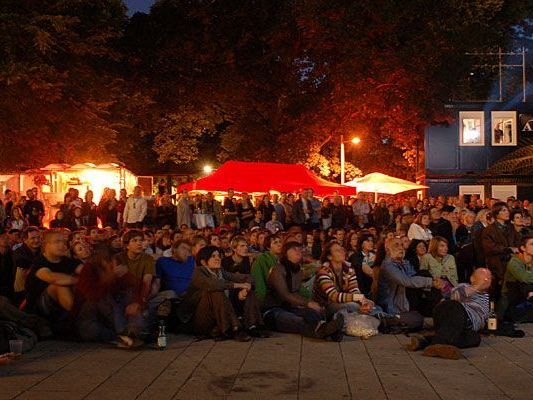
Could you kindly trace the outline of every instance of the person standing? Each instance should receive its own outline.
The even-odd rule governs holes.
[[[146,216],[147,212],[147,203],[146,199],[142,197],[142,188],[139,186],[135,186],[133,193],[134,194],[127,199],[124,211],[124,223],[127,228],[131,228],[142,229],[144,220]]]
[[[357,194],[357,200],[353,203],[352,208],[354,217],[361,216],[363,217],[363,223],[366,224],[369,222],[369,214],[372,212],[370,204],[367,201],[365,196],[362,192]]]
[[[178,199],[176,204],[177,208],[177,226],[178,228],[184,225],[190,228],[191,226],[191,212],[188,194],[188,190],[182,190],[182,192]]]
[[[278,194],[273,194],[272,199],[272,204],[278,216],[278,219],[284,226],[286,217],[285,213],[285,209],[282,203],[280,202]]]
[[[223,208],[224,217],[223,224],[231,224],[232,222],[237,220],[238,213],[237,210],[236,202],[234,198],[234,189],[230,188],[228,190],[228,196],[224,199]]]
[[[301,227],[306,227],[306,230],[311,230],[311,224],[313,213],[313,209],[311,204],[308,198],[308,191],[304,190],[301,194],[301,198],[294,203],[293,210],[293,222]]]
[[[28,221],[29,225],[33,226],[42,227],[42,220],[45,212],[43,203],[39,200],[36,199],[36,195],[34,190],[31,189],[26,192],[28,198],[26,203],[23,209],[24,215]]]
[[[92,190],[88,190],[85,195],[85,201],[81,204],[83,224],[85,226],[97,226],[97,205],[93,202],[94,195]]]
[[[312,229],[319,229],[320,227],[320,215],[321,207],[322,205],[320,201],[314,197],[314,192],[311,188],[307,190],[307,197],[309,201],[312,211],[311,221]]]

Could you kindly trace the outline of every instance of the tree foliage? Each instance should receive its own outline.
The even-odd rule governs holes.
[[[119,76],[110,72],[122,55],[111,46],[120,36],[126,22],[122,1],[34,1],[22,0],[18,1],[4,1],[0,7],[0,118],[0,161],[3,167],[39,167],[51,162],[103,161],[112,155],[106,148],[113,140],[116,132],[109,117],[111,105],[121,96]]]
[[[10,141],[0,158],[14,164],[21,157],[9,149],[17,149],[30,156],[23,162],[37,166],[50,161],[82,161],[115,157],[137,171],[147,171],[157,164],[187,166],[196,162],[233,159],[306,163],[317,172],[332,179],[339,178],[339,138],[361,137],[360,146],[346,146],[347,170],[351,177],[376,170],[403,176],[411,176],[417,147],[421,142],[423,129],[429,122],[448,119],[442,104],[450,99],[464,97],[462,81],[475,63],[464,52],[508,45],[515,36],[524,36],[532,26],[524,22],[533,12],[531,3],[506,0],[444,0],[440,1],[340,0],[255,0],[237,1],[215,0],[158,0],[148,14],[137,14],[127,20],[123,3],[117,0],[88,2],[71,0],[34,2],[27,0],[0,6],[1,51],[0,84],[6,95],[1,100],[0,138]]]

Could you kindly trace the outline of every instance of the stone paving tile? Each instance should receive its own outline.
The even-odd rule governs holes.
[[[464,358],[457,361],[428,358],[418,353],[409,353],[403,348],[409,339],[405,336],[383,335],[366,340],[347,338],[341,343],[321,342],[304,338],[297,335],[275,334],[272,338],[256,340],[248,343],[203,341],[198,342],[187,336],[170,336],[168,349],[162,352],[149,348],[137,351],[125,351],[94,344],[52,341],[41,343],[20,361],[8,366],[0,367],[0,399],[71,400],[75,399],[116,400],[138,399],[155,400],[192,399],[289,399],[430,400],[457,400],[468,399],[501,400],[506,399],[533,400],[533,326],[522,326],[528,335],[524,338],[487,337],[480,348],[463,350]]]

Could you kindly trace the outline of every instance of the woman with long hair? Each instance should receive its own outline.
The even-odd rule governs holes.
[[[55,215],[54,219],[50,221],[50,228],[61,228],[68,227],[68,223],[62,210],[58,210]]]
[[[27,226],[28,228],[28,223],[26,219],[23,214],[22,208],[18,206],[14,206],[16,207],[13,207],[11,212],[11,216],[8,220],[7,226],[8,230],[15,229],[17,229],[22,232]]]
[[[97,226],[97,205],[93,202],[94,194],[92,190],[88,190],[85,195],[85,200],[82,204],[81,209],[82,207],[82,211],[83,225],[86,226]]]
[[[336,341],[342,341],[343,335],[344,318],[341,313],[329,322],[324,321],[324,308],[317,302],[299,294],[301,288],[303,276],[302,263],[303,256],[301,243],[294,241],[289,241],[284,244],[279,263],[272,268],[268,277],[268,292],[263,306],[266,310],[265,317],[268,326],[280,332],[299,333],[308,337],[324,339],[330,338]]]
[[[212,246],[206,246],[200,250],[196,258],[197,264],[192,276],[191,282],[178,311],[178,316],[182,323],[189,324],[196,335],[215,338],[230,337],[237,341],[249,341],[252,336],[264,336],[261,330],[263,322],[259,307],[254,294],[251,290],[251,284],[245,281],[238,281],[238,274],[223,274],[221,270],[221,256],[219,248]],[[238,318],[237,314],[226,292],[237,290],[237,298],[244,303],[243,307],[242,322]]]
[[[105,211],[105,223],[104,227],[108,226],[114,229],[118,229],[118,208],[117,210],[118,203],[116,197],[116,193],[115,189],[109,189],[107,200],[106,199],[104,213]]]
[[[448,242],[444,237],[437,236],[430,241],[429,246],[428,253],[423,256],[420,261],[420,270],[428,270],[433,278],[442,278],[448,281],[453,286],[458,286],[458,276],[456,263],[453,255],[448,254]]]
[[[410,240],[422,240],[427,242],[432,239],[433,236],[429,228],[429,225],[431,221],[430,218],[429,213],[425,212],[420,212],[416,217],[413,223],[409,227],[407,234]]]
[[[362,233],[357,241],[356,248],[357,249],[348,259],[355,271],[359,286],[360,291],[367,297],[371,297],[371,290],[374,277],[373,269],[376,256],[374,250],[375,245],[374,242],[374,237],[369,233]]]
[[[346,262],[346,252],[344,248],[333,240],[325,246],[321,259],[322,265],[316,275],[313,287],[313,299],[325,309],[327,318],[330,319],[339,311],[368,313],[374,310],[374,303],[366,298],[366,297],[359,289],[356,270],[351,264]]]

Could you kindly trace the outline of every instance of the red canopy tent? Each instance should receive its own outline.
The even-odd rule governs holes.
[[[305,166],[297,164],[285,164],[258,162],[227,161],[211,175],[180,186],[178,190],[185,190],[220,191],[224,192],[231,188],[238,192],[254,192],[265,193],[271,190],[282,192],[298,192],[305,188],[312,188],[318,196],[332,195],[336,190],[341,195],[355,195],[355,189],[338,184],[319,178],[310,172]]]

